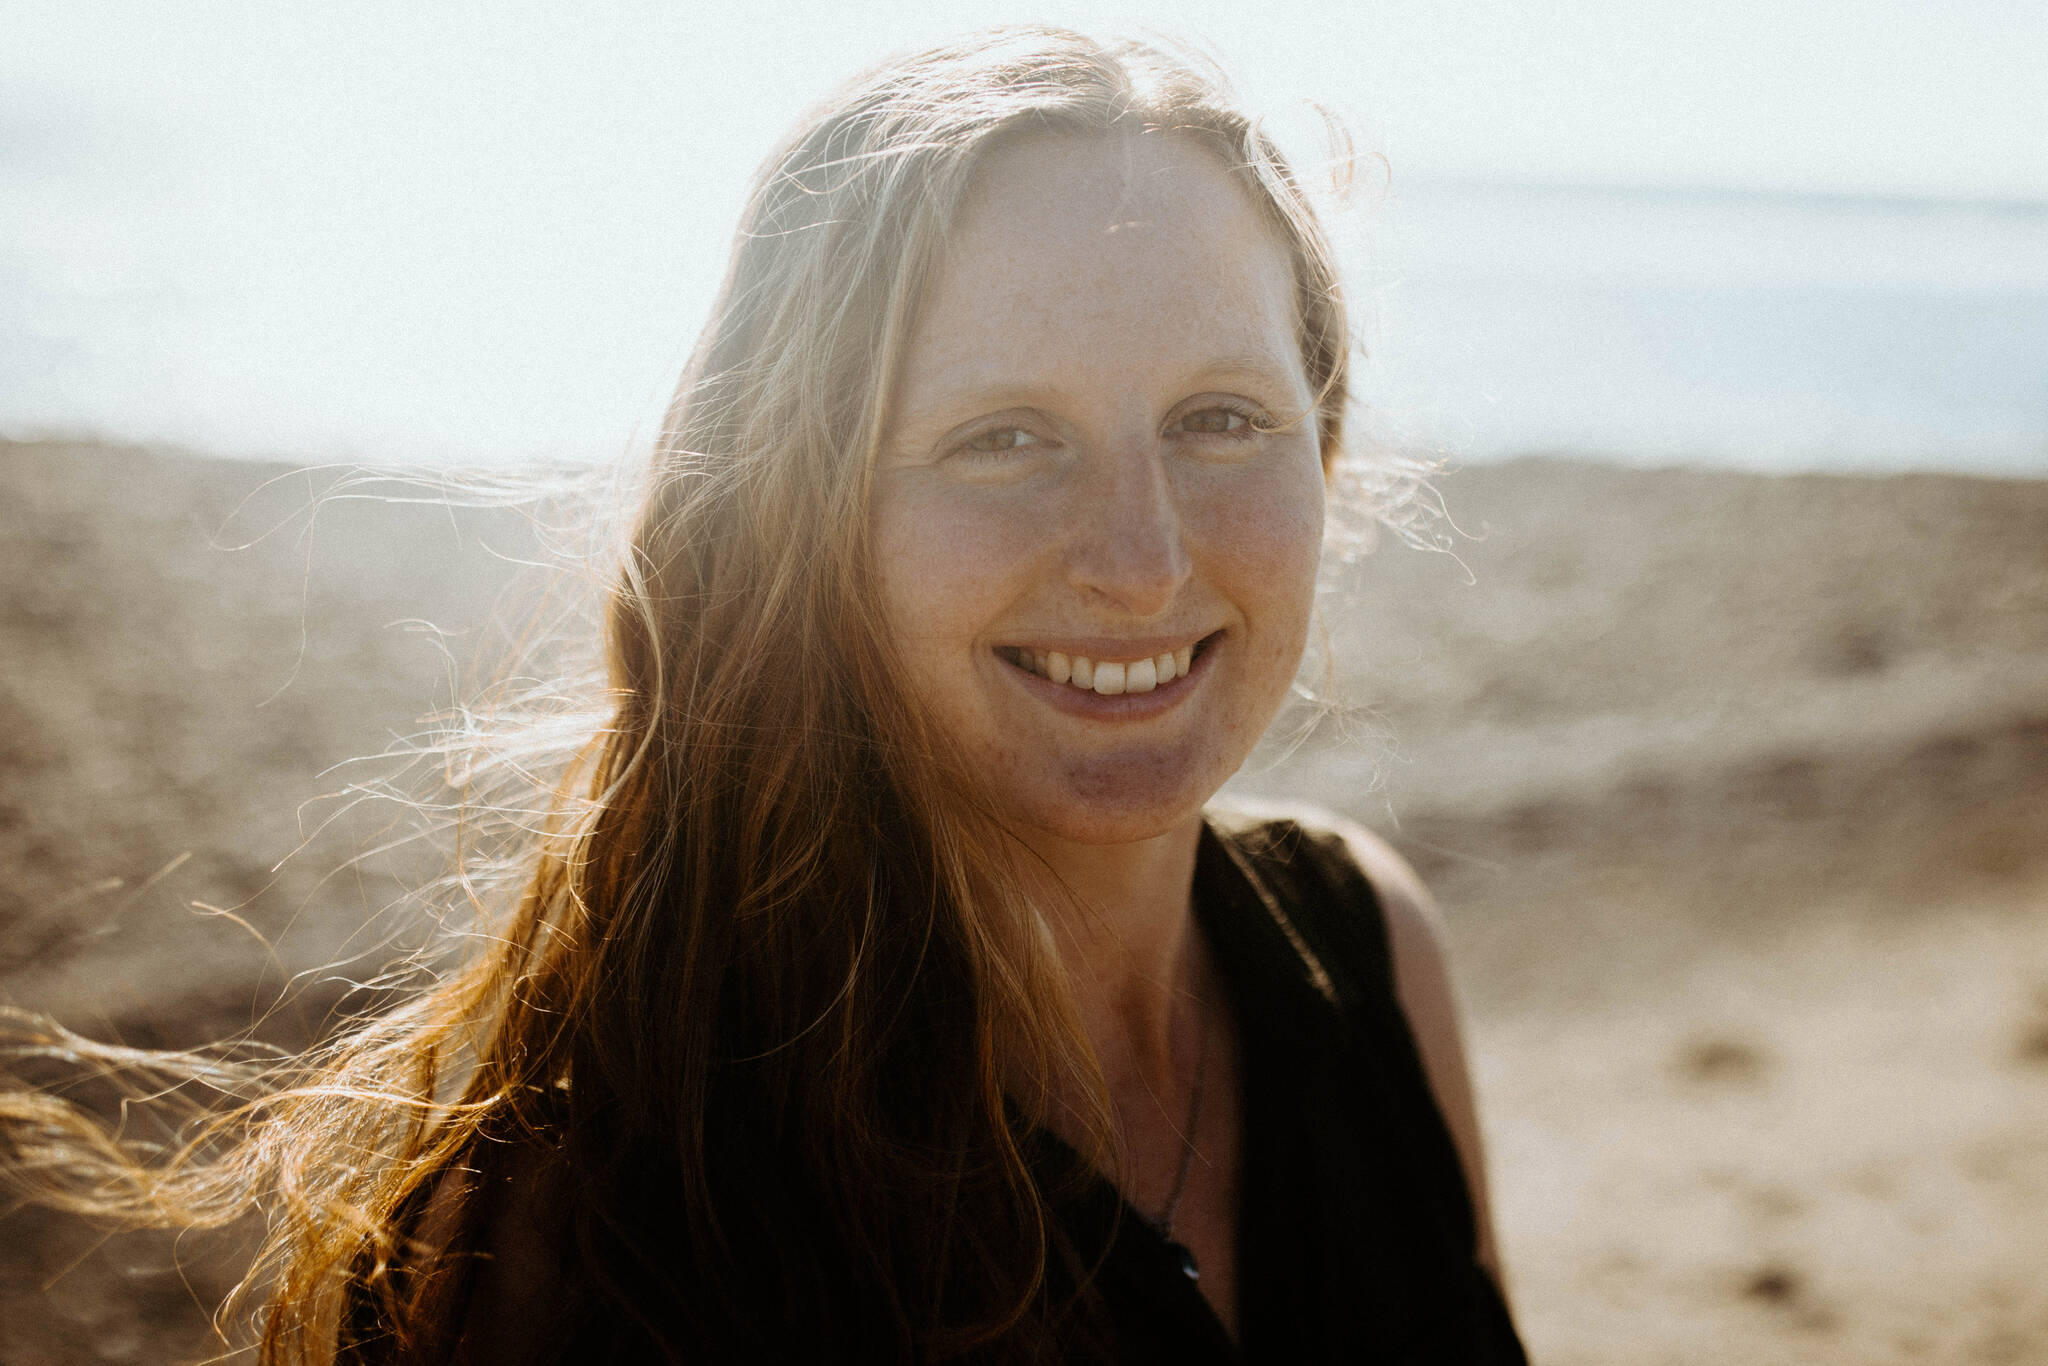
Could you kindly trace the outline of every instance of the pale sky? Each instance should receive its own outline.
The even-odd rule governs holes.
[[[747,175],[794,115],[841,79],[888,52],[987,22],[1024,18],[1148,24],[1200,39],[1237,72],[1253,103],[1283,115],[1314,98],[1340,109],[1401,183],[1468,177],[1820,190],[1886,196],[2048,200],[2048,5],[2038,0],[1552,0],[1397,0],[1357,3],[934,4],[493,4],[0,1],[0,306],[22,299],[37,357],[0,383],[44,386],[58,417],[87,390],[150,405],[160,435],[211,447],[274,446],[299,453],[405,451],[455,418],[481,447],[582,449],[625,438],[652,413],[713,290]]]

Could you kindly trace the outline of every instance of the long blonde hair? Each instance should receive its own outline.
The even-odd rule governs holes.
[[[0,1100],[0,1169],[31,1197],[139,1224],[218,1225],[261,1207],[270,1231],[249,1282],[264,1362],[444,1358],[493,1215],[491,1184],[510,1170],[566,1193],[562,1239],[576,1251],[568,1291],[592,1330],[666,1354],[775,1353],[803,1336],[868,1359],[1060,1359],[1084,1338],[1089,1249],[1068,1246],[1048,1208],[1056,1183],[1027,1148],[1033,1086],[1100,1096],[1100,1084],[1040,921],[1006,874],[1012,849],[938,736],[898,690],[870,570],[868,487],[897,362],[954,215],[992,145],[1031,132],[1134,133],[1198,138],[1251,188],[1294,258],[1303,356],[1327,461],[1342,437],[1349,344],[1331,250],[1289,166],[1211,68],[1154,44],[1016,27],[977,35],[882,65],[812,111],[758,174],[715,310],[672,403],[606,611],[607,717],[560,776],[521,889],[458,969],[284,1069],[236,1070],[216,1057],[125,1057],[65,1035],[60,1052],[87,1065],[207,1074],[227,1098],[177,1153],[138,1153],[50,1094],[15,1088]],[[798,1247],[772,1235],[795,1220],[809,1234]]]

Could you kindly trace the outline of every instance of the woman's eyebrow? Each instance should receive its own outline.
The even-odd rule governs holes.
[[[962,375],[962,388],[952,388],[942,374],[939,382],[918,386],[922,392],[907,394],[898,416],[907,427],[952,411],[979,413],[1014,407],[1040,406],[1056,401],[1062,388],[1058,383],[997,381],[977,384],[974,376]],[[1248,380],[1288,390],[1304,382],[1299,361],[1290,356],[1285,360],[1260,351],[1236,352],[1205,359],[1189,367],[1174,387],[1194,391],[1218,382]]]
[[[888,420],[891,443],[916,445],[940,437],[962,423],[1005,410],[1048,406],[1057,403],[1057,392],[1050,387],[998,383],[953,392],[939,386],[922,397],[922,402],[901,402]]]
[[[1063,386],[1053,381],[1021,382],[983,379],[988,371],[963,367],[955,387],[943,368],[935,381],[923,383],[899,399],[888,422],[888,447],[900,453],[937,439],[959,424],[1009,409],[1059,407]],[[1262,349],[1232,351],[1203,359],[1188,368],[1171,387],[1191,393],[1240,384],[1277,391],[1284,398],[1296,398],[1307,385],[1299,360],[1290,354],[1284,359]]]
[[[1195,373],[1195,377],[1205,381],[1246,379],[1288,390],[1306,381],[1298,357],[1289,356],[1285,361],[1262,352],[1246,352],[1220,357],[1207,362]]]

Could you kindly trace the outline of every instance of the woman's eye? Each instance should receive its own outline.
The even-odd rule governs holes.
[[[968,439],[957,449],[978,454],[998,454],[1010,452],[1041,444],[1038,438],[1020,428],[1008,427],[989,431]]]
[[[1179,425],[1185,432],[1200,435],[1250,436],[1253,431],[1253,420],[1248,414],[1231,408],[1213,407],[1193,412],[1182,418]]]

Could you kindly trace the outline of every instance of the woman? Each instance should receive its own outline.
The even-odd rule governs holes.
[[[248,1131],[212,1165],[127,1169],[129,1214],[219,1220],[260,1191],[272,1210],[262,1343],[267,1361],[938,1360],[1521,1360],[1494,1275],[1478,1140],[1441,952],[1423,894],[1396,858],[1364,832],[1277,822],[1223,830],[1203,810],[1273,718],[1300,664],[1346,394],[1347,337],[1328,246],[1286,165],[1208,73],[1156,49],[1034,29],[985,34],[881,67],[810,114],[756,183],[720,301],[672,408],[608,617],[611,716],[572,768],[516,909],[461,974],[340,1042],[318,1072],[235,1115]]]

